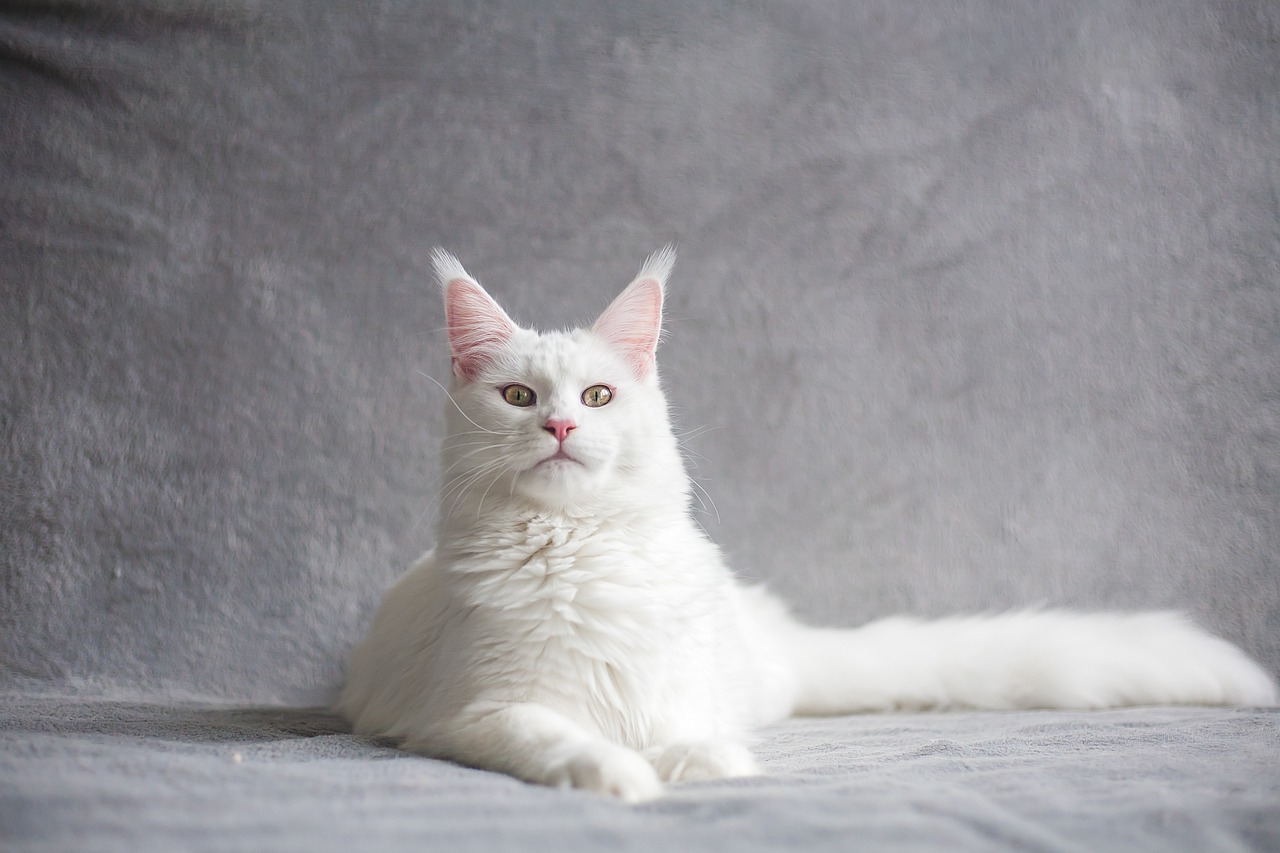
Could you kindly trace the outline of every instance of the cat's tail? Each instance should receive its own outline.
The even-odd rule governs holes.
[[[795,684],[792,713],[817,715],[901,709],[916,710],[950,708],[1003,709],[1049,708],[1084,709],[1153,704],[1272,705],[1277,703],[1277,688],[1268,674],[1235,646],[1204,631],[1179,614],[1162,612],[1129,614],[1028,611],[997,615],[922,621],[905,618],[883,619],[854,630],[814,629],[791,622],[783,640]]]

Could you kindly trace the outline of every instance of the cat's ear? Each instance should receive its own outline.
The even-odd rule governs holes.
[[[661,331],[664,287],[675,261],[675,248],[670,245],[648,257],[637,276],[596,320],[591,330],[620,352],[632,369],[637,379],[642,379],[654,369],[657,348]]]
[[[467,381],[472,381],[483,366],[491,361],[495,351],[517,331],[518,327],[503,310],[451,254],[437,248],[433,252],[432,259],[434,268],[443,290],[447,326],[452,358],[452,368],[455,375]]]

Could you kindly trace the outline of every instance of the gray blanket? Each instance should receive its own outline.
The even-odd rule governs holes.
[[[954,850],[958,851],[1273,850],[1280,848],[1280,718],[1273,712],[1205,709],[1133,709],[1089,714],[1054,712],[857,717],[792,721],[763,731],[757,748],[768,777],[679,787],[662,800],[631,808],[595,794],[530,787],[504,776],[404,754],[387,744],[346,734],[339,720],[318,711],[108,702],[26,696],[0,710],[0,822],[10,852],[81,849],[99,851],[248,850],[575,850]]]

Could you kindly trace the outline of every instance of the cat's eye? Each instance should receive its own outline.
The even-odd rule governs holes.
[[[610,387],[601,384],[592,386],[588,388],[583,392],[582,401],[587,407],[600,407],[606,405],[613,398],[613,391]]]
[[[511,384],[502,388],[502,394],[504,399],[508,404],[519,407],[528,407],[533,405],[536,400],[536,395],[534,391],[526,386],[519,384]]]

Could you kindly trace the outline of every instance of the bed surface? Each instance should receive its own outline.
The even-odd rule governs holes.
[[[0,819],[8,851],[324,850],[837,850],[864,849],[1092,851],[1103,850],[1273,850],[1280,846],[1280,716],[1273,710],[1148,708],[1089,713],[1045,712],[880,715],[794,720],[764,730],[756,747],[767,777],[675,787],[660,801],[629,807],[597,795],[529,786],[503,776],[406,754],[381,741],[351,736],[340,720],[320,710],[147,703],[29,695],[9,696],[0,705]]]

